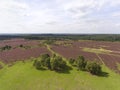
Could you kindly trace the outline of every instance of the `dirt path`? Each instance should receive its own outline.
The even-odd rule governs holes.
[[[105,64],[102,59],[98,54],[96,54],[99,59],[102,63],[104,66]]]
[[[53,50],[52,50],[50,45],[46,44],[45,45],[47,48],[52,54],[53,55],[54,54],[63,58],[63,60],[68,60],[66,58]]]

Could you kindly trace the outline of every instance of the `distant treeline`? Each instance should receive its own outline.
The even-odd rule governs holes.
[[[72,40],[89,40],[104,41],[120,41],[120,34],[20,34],[16,35],[0,35],[0,40],[2,40],[14,38],[23,38],[33,40],[69,40],[67,39]]]
[[[46,34],[42,35],[32,35],[25,37],[25,39],[29,39],[42,40],[49,40],[47,39],[54,40],[69,40],[67,39],[72,40],[89,40],[104,41],[120,41],[120,34],[94,34],[88,35],[90,34],[86,35],[88,34],[83,35],[79,35],[67,34]]]

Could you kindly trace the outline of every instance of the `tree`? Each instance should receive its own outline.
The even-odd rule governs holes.
[[[46,59],[47,58],[51,56],[48,54],[42,54],[41,57],[42,59]]]
[[[6,45],[0,49],[3,51],[4,50],[10,50],[12,47],[8,45]]]
[[[51,59],[51,69],[57,71],[61,71],[65,69],[66,67],[66,62],[64,61],[63,60],[61,57],[57,56]]]
[[[53,40],[46,40],[42,43],[46,44],[50,44],[48,45],[54,44],[55,41]]]
[[[19,47],[23,47],[22,43]]]
[[[45,67],[45,60],[49,57],[51,57],[47,54],[42,54],[40,57],[40,61],[43,67],[44,65]]]
[[[37,59],[35,59],[33,63],[33,66],[36,66]]]
[[[36,69],[41,69],[42,67],[41,62],[39,60],[35,60],[33,64],[33,67],[34,65]]]
[[[41,55],[40,59],[35,59],[34,63],[33,64],[34,67],[35,65],[36,69],[42,69],[46,68],[51,69],[50,60],[50,56],[48,54],[45,54]]]
[[[51,69],[50,58],[51,57],[49,57],[45,59],[44,66],[48,68],[49,69]]]
[[[57,56],[56,55],[55,52],[52,56],[53,58]]]
[[[75,61],[75,59],[71,58],[70,57],[69,62],[72,66],[73,65]]]
[[[89,62],[86,67],[87,71],[89,71],[91,74],[98,75],[101,73],[101,68],[100,64],[99,64],[95,62]]]
[[[87,62],[84,58],[83,56],[79,56],[76,61],[76,63],[78,70],[85,70],[85,69]]]

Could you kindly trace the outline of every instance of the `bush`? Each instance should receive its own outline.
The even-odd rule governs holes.
[[[73,58],[69,59],[69,63],[72,65],[74,65],[75,59],[71,59]]]
[[[36,66],[37,59],[35,59],[33,65],[34,66]]]
[[[94,62],[89,62],[86,67],[87,71],[89,71],[91,74],[98,75],[101,73],[101,67],[98,63]]]
[[[55,53],[52,55],[53,58],[57,56]]]
[[[61,57],[57,56],[51,59],[51,69],[57,71],[61,71],[65,69],[66,67],[66,62],[64,61],[63,60]]]
[[[42,43],[46,44],[50,44],[48,45],[54,44],[55,41],[53,40],[47,40]]]
[[[34,65],[36,69],[41,69],[42,67],[41,62],[37,60],[35,60],[33,64],[33,67]]]
[[[51,69],[50,58],[49,56],[48,58],[46,58],[44,62],[44,66],[48,68],[49,69]]]
[[[76,61],[76,63],[78,70],[85,70],[85,69],[87,62],[84,58],[83,56],[79,56]]]
[[[6,45],[0,49],[3,51],[4,50],[10,50],[12,47],[8,45]]]
[[[40,61],[42,66],[43,67],[47,67],[49,70],[51,67],[50,62],[50,58],[49,54],[45,54],[41,55]]]
[[[41,59],[45,59],[50,57],[50,55],[48,54],[43,54],[39,57],[41,57]]]
[[[41,68],[43,69],[46,68],[51,69],[50,60],[50,56],[48,54],[45,54],[41,55],[41,56],[39,60],[37,59],[34,61],[33,66],[34,66],[38,69],[42,69]]]
[[[22,43],[19,47],[23,47]]]

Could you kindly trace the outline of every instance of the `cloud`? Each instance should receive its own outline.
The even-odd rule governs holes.
[[[120,11],[119,7],[120,3],[120,0],[112,1],[114,0],[43,0],[17,0],[1,0],[0,3],[0,33],[120,33],[119,27],[120,19]]]
[[[114,17],[120,17],[120,12],[113,12],[112,15]]]

